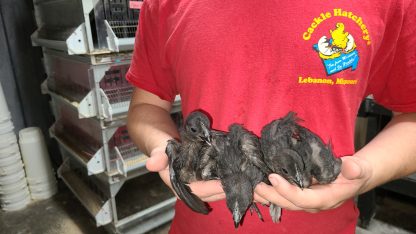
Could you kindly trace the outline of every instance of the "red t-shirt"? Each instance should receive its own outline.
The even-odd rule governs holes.
[[[341,156],[354,154],[353,140],[355,119],[362,99],[372,93],[377,102],[395,111],[408,112],[416,111],[416,26],[416,2],[410,0],[394,1],[263,1],[185,0],[181,1],[163,0],[145,0],[141,10],[140,21],[133,59],[127,78],[134,85],[157,95],[162,99],[170,101],[179,93],[182,99],[182,108],[184,116],[196,109],[203,109],[212,116],[214,129],[225,130],[232,123],[241,123],[258,135],[264,125],[294,110],[304,120],[303,125],[315,132],[325,141],[331,139],[336,155]],[[283,211],[282,222],[277,225],[271,222],[267,207],[260,207],[266,222],[260,222],[256,215],[246,214],[243,225],[236,232],[245,233],[354,233],[358,211],[351,199],[338,208],[313,214],[300,211]],[[226,233],[235,232],[231,214],[226,207],[224,200],[210,204],[213,209],[209,215],[201,215],[193,212],[181,202],[177,203],[175,216],[171,229],[171,233]]]

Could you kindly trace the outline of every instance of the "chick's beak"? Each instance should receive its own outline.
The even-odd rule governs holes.
[[[303,176],[301,174],[299,169],[297,165],[295,165],[296,174],[295,177],[295,182],[297,186],[303,190],[304,189]]]
[[[212,138],[211,134],[208,129],[204,129],[204,132],[203,139],[207,144],[211,145],[212,143]]]

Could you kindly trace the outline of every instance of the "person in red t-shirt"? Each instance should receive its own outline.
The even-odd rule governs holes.
[[[175,95],[180,94],[182,101],[182,111],[185,118],[192,110],[201,109],[212,116],[212,128],[225,131],[231,123],[240,123],[259,136],[264,125],[294,110],[304,120],[303,125],[319,135],[326,142],[331,140],[335,154],[343,160],[341,175],[329,185],[314,185],[304,191],[289,183],[277,174],[268,175],[272,185],[260,184],[255,189],[255,201],[262,203],[272,202],[283,208],[282,221],[276,224],[271,221],[267,207],[259,207],[265,219],[263,223],[255,216],[246,215],[242,226],[235,230],[231,216],[224,202],[225,195],[218,180],[191,183],[190,187],[197,196],[210,203],[212,210],[207,216],[193,212],[180,201],[176,202],[175,213],[170,233],[228,233],[232,232],[255,233],[354,233],[358,212],[352,198],[385,182],[416,172],[416,36],[416,4],[414,0],[394,1],[295,1],[237,1],[203,0],[193,1],[145,0],[142,7],[132,63],[126,78],[136,87],[131,101],[128,119],[129,133],[140,149],[150,157],[146,166],[151,171],[158,172],[165,183],[170,186],[165,149],[168,139],[178,138],[178,132],[169,114]],[[396,112],[393,119],[384,130],[360,151],[354,152],[354,125],[360,102],[371,93],[378,103]]]

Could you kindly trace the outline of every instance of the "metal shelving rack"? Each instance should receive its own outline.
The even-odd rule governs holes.
[[[132,2],[137,2],[139,6],[140,1],[118,0],[34,0],[35,14],[38,26],[38,29],[32,35],[33,44],[45,47],[68,52],[68,54],[97,54],[124,51],[129,51],[133,49],[135,33],[138,23],[139,13],[139,9],[131,9]]]
[[[129,102],[133,87],[125,80],[125,76],[129,68],[131,60],[131,53],[126,53],[108,54],[97,56],[82,56],[68,55],[63,52],[48,49],[44,49],[44,63],[48,76],[44,89],[57,99],[61,99],[78,110],[79,118],[85,118],[96,117],[104,120],[108,122],[114,119],[124,118],[129,106]],[[174,112],[180,110],[180,97],[177,96],[173,106]]]
[[[171,220],[173,216],[173,206],[176,199],[159,178],[152,183],[161,194],[153,199],[151,205],[125,215],[121,215],[120,201],[125,185],[150,175],[145,167],[147,157],[137,149],[129,137],[126,126],[126,118],[133,87],[126,81],[125,77],[130,65],[135,32],[138,21],[139,10],[128,8],[128,0],[34,0],[38,29],[32,36],[33,44],[43,46],[45,69],[48,77],[42,85],[43,93],[50,95],[52,108],[56,121],[50,128],[50,135],[58,142],[64,163],[58,168],[58,175],[80,201],[95,220],[97,226],[104,226],[114,233],[143,233]],[[180,97],[176,97],[171,114],[180,126],[181,118]],[[140,188],[134,188],[133,193],[141,193]],[[135,200],[129,202],[134,204]]]

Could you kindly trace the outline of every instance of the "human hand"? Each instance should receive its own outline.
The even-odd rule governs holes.
[[[281,207],[290,210],[302,210],[314,213],[323,210],[332,209],[338,207],[345,201],[365,191],[367,185],[372,176],[373,170],[369,162],[361,158],[352,156],[341,157],[343,162],[341,172],[337,179],[331,183],[323,185],[317,184],[312,185],[311,187],[303,190],[296,186],[291,184],[282,177],[276,174],[270,174],[269,179],[272,184],[272,186],[261,183],[255,189],[255,195]]]
[[[198,181],[190,183],[189,186],[191,189],[191,191],[203,201],[206,202],[211,202],[225,199],[225,194],[222,187],[221,182],[218,180],[211,180],[207,181]],[[175,196],[177,196],[175,192],[172,188],[172,187],[169,176],[169,168],[166,168],[166,169],[159,171],[159,174],[162,179],[166,185],[168,185],[175,194]]]
[[[225,199],[225,194],[222,187],[220,180],[211,180],[209,181],[199,181],[193,182],[189,184],[192,192],[202,200],[206,202],[210,202]],[[165,152],[166,145],[164,146],[157,147],[151,151],[150,157],[147,161],[146,166],[149,171],[158,172],[161,178],[166,185],[174,192],[175,196],[177,196],[175,192],[172,188],[169,173],[168,158]]]

